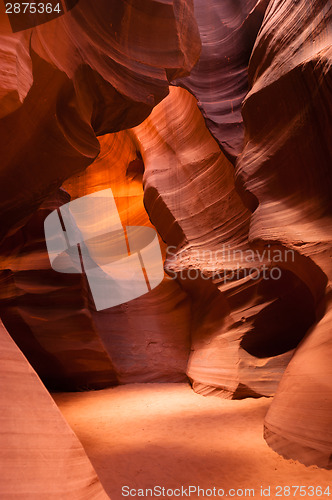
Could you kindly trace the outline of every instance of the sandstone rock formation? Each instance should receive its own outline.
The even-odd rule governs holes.
[[[187,78],[178,79],[176,83],[184,87],[194,94],[210,131],[221,147],[226,156],[234,163],[238,154],[242,151],[244,132],[241,113],[241,104],[248,90],[248,81],[247,68],[252,49],[263,18],[268,0],[245,0],[237,3],[232,0],[216,1],[194,0],[195,13],[200,33],[202,44],[202,51],[200,59]]]
[[[332,8],[329,0],[248,0],[219,2],[198,0],[80,0],[70,12],[45,24],[14,33],[0,3],[0,135],[1,151],[0,184],[0,316],[7,330],[46,385],[54,389],[90,389],[118,383],[184,381],[188,378],[196,392],[232,398],[275,396],[265,422],[265,437],[270,446],[285,457],[331,469],[331,415],[330,362],[332,248],[331,195],[331,74]],[[163,282],[151,293],[105,311],[96,311],[84,275],[62,275],[51,269],[42,228],[46,215],[66,202],[111,187],[123,225],[155,227],[160,235],[166,273]],[[4,449],[11,448],[14,472],[20,474],[23,454],[30,452],[43,480],[38,484],[30,472],[19,487],[13,474],[0,494],[30,493],[37,486],[39,498],[67,498],[73,490],[77,498],[104,498],[104,494],[80,446],[63,422],[34,371],[1,326],[1,341],[6,355],[2,369],[8,382],[0,391],[2,401],[11,401],[4,417]],[[62,439],[51,437],[49,423],[39,421],[31,401],[50,416]],[[65,480],[48,487],[49,468],[66,468]],[[45,447],[57,451],[42,464],[38,461]],[[25,398],[27,419],[22,420],[17,402]],[[40,443],[36,436],[26,437],[28,425],[46,440]],[[23,398],[24,376],[30,381]],[[86,478],[80,483],[79,463]],[[23,430],[14,437],[13,426]]]
[[[203,394],[213,393],[236,398],[248,396],[273,395],[283,372],[291,357],[294,349],[314,320],[314,309],[308,290],[292,272],[285,270],[277,281],[273,277],[275,264],[268,256],[268,252],[257,253],[252,257],[248,243],[249,224],[251,215],[235,190],[233,168],[207,130],[194,98],[184,90],[171,88],[170,95],[157,107],[143,124],[134,129],[146,169],[144,176],[145,204],[151,219],[165,241],[173,247],[165,264],[171,277],[175,277],[191,297],[193,305],[191,321],[192,351],[187,371],[195,390]],[[264,268],[267,276],[249,276]]]
[[[189,337],[190,303],[186,295],[174,281],[166,280],[148,295],[104,311],[96,311],[86,280],[83,275],[58,273],[51,268],[45,242],[44,221],[49,213],[71,200],[108,187],[112,188],[123,224],[131,226],[151,226],[143,204],[142,174],[135,165],[136,148],[129,133],[123,132],[101,138],[101,152],[96,162],[83,173],[69,179],[64,185],[65,190],[61,190],[54,199],[49,198],[22,229],[18,231],[0,247],[1,265],[0,277],[2,282],[0,311],[2,319],[12,336],[48,388],[52,390],[82,390],[95,389],[119,383],[142,382],[177,382],[186,380],[186,369],[190,347]]]
[[[89,307],[88,288],[83,275],[58,273],[51,268],[45,242],[44,221],[48,214],[70,200],[69,194],[62,190],[53,199],[49,198],[34,214],[27,224],[6,241],[0,248],[1,262],[0,280],[1,288],[0,314],[3,322],[13,338],[48,388],[52,390],[81,390],[102,388],[117,383],[117,378],[111,361],[98,335]]]
[[[34,500],[68,498],[105,500],[109,497],[104,491],[79,441],[61,414],[55,403],[34,371],[8,334],[2,324],[0,324],[1,388],[0,394],[1,408],[0,420],[1,434],[0,460],[1,466],[0,497],[8,499],[13,498],[22,498]]]
[[[1,131],[0,208],[1,218],[0,241],[3,246],[2,277],[5,281],[1,304],[2,312],[17,341],[33,359],[40,374],[49,385],[86,388],[115,383],[116,379],[111,360],[96,333],[96,326],[89,310],[83,277],[62,277],[52,282],[52,273],[46,260],[45,241],[41,240],[40,231],[46,207],[36,212],[43,202],[54,199],[59,188],[66,179],[83,170],[99,155],[100,147],[96,135],[128,128],[141,122],[168,92],[169,79],[187,74],[200,55],[200,41],[191,1],[179,0],[164,2],[149,0],[140,3],[99,0],[92,2],[81,0],[71,12],[48,23],[23,32],[13,33],[1,1],[0,12],[2,65],[0,76]],[[20,494],[27,498],[33,489],[33,498],[105,498],[104,494],[81,449],[68,429],[55,416],[46,427],[38,426],[31,420],[44,409],[42,387],[24,385],[24,381],[11,374],[5,387],[1,386],[1,397],[14,411],[5,415],[8,424],[22,429],[37,430],[29,440],[28,454],[39,457],[39,462],[32,460],[33,472],[18,482],[17,478],[22,472],[24,438],[3,426],[4,445],[11,447],[12,459],[9,467],[14,470],[5,486],[5,496]],[[15,392],[15,383],[36,406],[30,420],[28,404],[24,423],[19,416],[20,408],[7,395]],[[170,374],[183,381],[188,340],[179,348],[181,361],[176,360]],[[178,298],[168,288],[163,295],[163,307],[167,313],[170,307],[164,297],[173,294],[172,304],[186,302],[179,290]],[[173,341],[165,339],[149,350],[165,348],[166,353],[174,349],[174,328]],[[43,449],[52,450],[54,456],[40,464]],[[44,444],[39,439],[51,426],[53,434]],[[170,365],[163,350],[159,359],[164,358],[163,375]],[[48,465],[59,474],[49,482]],[[150,365],[144,378],[156,376]],[[172,311],[170,323],[176,321],[177,313]],[[144,349],[150,342],[148,336],[143,341]],[[1,466],[8,457],[2,454]],[[60,438],[54,432],[54,427],[59,429]],[[54,450],[59,439],[58,455]],[[160,31],[161,20],[163,28],[162,38]]]
[[[249,75],[252,87],[244,102],[243,113],[246,132],[246,143],[238,164],[238,183],[246,201],[253,211],[249,236],[251,242],[258,245],[267,242],[293,249],[297,256],[292,270],[310,291],[318,323],[310,330],[291,361],[266,419],[265,437],[274,449],[289,458],[296,458],[303,462],[331,468],[331,416],[332,395],[329,381],[331,372],[329,360],[331,328],[331,269],[332,226],[331,127],[331,77],[332,7],[329,1],[319,0],[308,2],[300,1],[296,3],[276,1],[270,4],[261,30],[256,41],[249,68]]]
[[[99,154],[99,145],[96,135],[128,128],[141,122],[158,102],[167,95],[170,78],[187,74],[200,55],[200,41],[191,3],[185,0],[166,2],[148,0],[141,3],[98,0],[92,3],[88,0],[81,0],[69,13],[50,22],[36,27],[30,31],[12,34],[8,18],[1,3],[1,24],[3,28],[6,67],[2,93],[7,98],[0,123],[2,159],[0,190],[2,221],[0,239],[23,223],[52,191],[61,186],[65,179],[87,167]],[[18,171],[23,188],[18,198],[16,179]],[[160,19],[164,19],[162,35],[160,31]],[[17,95],[24,100],[18,107]],[[31,56],[27,64],[27,52]],[[140,43],[133,43],[138,38]]]
[[[190,348],[190,300],[175,281],[166,278],[160,285],[149,293],[126,303],[101,311],[96,312],[94,305],[90,302],[90,308],[95,325],[115,368],[118,381],[122,383],[155,382],[180,382],[186,380],[186,370]],[[152,226],[143,204],[143,194],[142,178],[144,166],[130,131],[125,131],[100,138],[101,152],[97,160],[82,173],[67,180],[64,186],[73,199],[107,188],[111,188],[115,199],[122,223],[126,226]],[[166,246],[162,243],[164,256]]]

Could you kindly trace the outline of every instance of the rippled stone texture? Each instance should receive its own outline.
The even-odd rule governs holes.
[[[53,197],[66,179],[82,171],[92,164],[101,151],[97,135],[114,132],[140,124],[167,94],[170,79],[188,74],[200,55],[200,41],[191,0],[158,1],[80,0],[70,13],[31,30],[13,34],[4,11],[4,2],[0,2],[1,49],[0,120],[1,163],[0,170],[0,241],[3,251],[2,313],[18,343],[28,351],[45,381],[71,388],[92,388],[102,383],[113,384],[115,377],[112,363],[96,332],[95,323],[89,307],[86,286],[82,276],[57,276],[54,283],[40,231],[42,224],[42,203]],[[13,460],[8,462],[8,455],[2,455],[8,482],[0,486],[5,488],[5,497],[18,492],[26,498],[107,498],[81,447],[57,413],[54,418],[51,400],[36,377],[37,387],[29,383],[27,373],[6,356],[6,383],[1,385],[2,406],[7,405],[1,435],[1,450],[9,448]],[[160,326],[164,333],[156,345],[151,342],[151,332],[139,343],[141,351],[147,347],[153,353],[143,378],[151,379],[160,365],[163,376],[183,380],[188,351],[187,332],[178,321],[182,308],[187,311],[186,296],[177,288],[171,292],[167,289],[156,300],[163,303],[157,312],[169,315],[168,323]],[[127,358],[120,353],[123,358],[120,376],[124,379],[126,374],[136,375]],[[135,334],[135,315],[130,315],[130,336]],[[126,313],[121,316],[122,325],[116,333],[126,331]],[[143,353],[140,357],[140,369],[148,357]],[[144,306],[153,311],[155,304],[148,301]],[[178,332],[185,344],[178,347]],[[175,353],[179,354],[175,361],[167,359]],[[151,321],[150,331],[159,330]],[[165,339],[168,329],[172,334]],[[131,360],[135,357],[134,345]],[[122,363],[116,358],[117,367]]]
[[[97,160],[83,173],[70,178],[56,196],[48,199],[23,228],[18,231],[0,247],[0,315],[11,335],[50,390],[81,390],[96,389],[120,383],[157,382],[181,382],[186,380],[186,370],[190,347],[190,301],[175,281],[166,280],[149,294],[112,308],[97,312],[84,274],[59,274],[51,268],[45,241],[44,220],[54,210],[73,199],[108,188],[112,189],[122,223],[129,226],[151,226],[143,202],[142,177],[144,166],[139,158],[131,133],[126,131],[100,138],[101,152]]]
[[[332,237],[331,115],[332,7],[328,0],[292,1],[275,1],[270,3],[262,28],[256,41],[249,68],[249,75],[252,87],[244,102],[243,113],[246,132],[246,142],[237,167],[238,185],[248,206],[253,210],[249,236],[250,241],[258,246],[267,242],[293,249],[296,254],[296,260],[291,269],[309,290],[314,304],[317,323],[297,350],[284,376],[266,419],[266,439],[274,449],[289,458],[295,458],[305,463],[331,467],[330,453],[332,444],[331,423],[332,398],[330,353],[331,349],[331,259]]]
[[[145,122],[134,129],[145,165],[144,184],[145,204],[151,220],[167,243],[172,246],[165,264],[171,278],[177,278],[182,287],[190,296],[193,304],[191,317],[192,349],[187,371],[196,391],[203,394],[213,393],[233,398],[274,394],[280,378],[292,355],[294,349],[314,320],[313,307],[309,292],[292,272],[285,270],[278,281],[271,278],[270,273],[276,265],[265,253],[255,254],[252,260],[246,260],[249,252],[248,238],[251,213],[244,205],[234,187],[234,170],[207,129],[194,99],[187,91],[172,87],[170,95],[157,106]],[[260,269],[265,265],[267,272],[266,279],[250,279],[250,269]]]
[[[330,468],[332,395],[330,386],[331,274],[331,153],[331,3],[327,0],[277,0],[208,2],[195,0],[195,13],[204,49],[197,65],[201,46],[191,0],[81,0],[70,13],[31,30],[13,34],[1,2],[0,129],[1,159],[0,171],[1,315],[9,331],[48,384],[65,383],[87,386],[138,381],[183,381],[186,372],[197,392],[235,398],[277,394],[265,421],[265,437],[272,448],[288,457]],[[73,199],[106,187],[114,189],[123,223],[156,226],[164,243],[168,278],[148,296],[99,314],[94,308],[83,276],[52,278],[40,225],[48,202],[53,210],[59,187],[64,184]],[[267,279],[251,279],[249,270],[266,267]],[[265,250],[291,255],[276,263]],[[172,81],[189,89],[198,99],[185,90],[168,84]],[[277,266],[282,270],[278,281],[271,274]],[[96,136],[110,134],[99,141]],[[7,395],[10,385],[0,394]]]
[[[2,22],[0,36],[0,53],[1,57],[0,74],[0,119],[19,108],[31,87],[33,79],[32,70],[32,63],[29,54],[26,34],[19,34],[15,36],[10,33],[6,33]],[[0,15],[1,13],[2,4],[0,4]]]

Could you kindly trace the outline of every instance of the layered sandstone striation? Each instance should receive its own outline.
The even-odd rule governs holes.
[[[17,344],[50,390],[83,390],[96,389],[120,383],[141,382],[180,382],[186,380],[186,370],[190,348],[190,300],[175,281],[167,279],[148,294],[127,303],[97,312],[86,278],[83,274],[61,274],[52,269],[47,251],[44,230],[44,221],[49,214],[71,200],[108,188],[112,189],[123,226],[151,226],[143,204],[142,165],[130,132],[121,132],[100,138],[101,152],[94,164],[83,173],[70,178],[56,196],[51,197],[36,211],[27,224],[0,246],[1,264],[1,295],[0,312],[3,322]]]
[[[194,99],[187,91],[172,87],[170,95],[156,108],[145,122],[134,129],[145,166],[144,183],[144,201],[151,220],[169,246],[165,265],[170,277],[177,280],[192,300],[191,329],[192,344],[187,373],[196,391],[203,394],[213,393],[232,398],[274,394],[280,378],[292,355],[294,349],[314,320],[314,307],[308,290],[291,271],[284,270],[276,281],[273,277],[276,265],[271,251],[253,252],[248,243],[249,228],[251,213],[244,205],[235,189],[234,170],[207,129]],[[264,279],[259,273],[264,270]]]
[[[34,213],[29,222],[3,243],[0,247],[1,262],[0,279],[1,284],[0,295],[0,313],[2,320],[10,334],[48,388],[54,390],[79,390],[96,389],[117,384],[117,378],[111,361],[99,337],[89,306],[88,286],[83,275],[77,274],[62,274],[52,270],[46,247],[44,231],[44,221],[48,214],[70,200],[69,194],[61,189],[56,196],[50,198]]]
[[[265,435],[269,445],[288,458],[296,458],[305,463],[331,468],[331,418],[332,396],[330,385],[331,368],[328,360],[331,347],[331,281],[332,213],[331,196],[332,188],[331,165],[332,152],[331,143],[331,76],[332,8],[330,2],[322,0],[300,2],[276,1],[270,3],[262,28],[257,38],[249,68],[249,75],[252,87],[244,102],[243,112],[246,135],[245,146],[237,165],[237,180],[243,198],[253,211],[250,224],[249,241],[257,247],[268,242],[278,246],[291,248],[297,257],[290,267],[310,293],[317,323],[309,332],[297,350],[285,374],[266,418]]]
[[[139,306],[140,314],[147,308],[158,313],[161,333],[158,342],[153,341],[158,320],[151,321],[150,331],[139,337],[136,330],[136,306],[130,312],[131,361],[122,351],[123,341],[120,334],[128,330],[128,312],[121,310],[117,328],[113,317],[104,318],[102,340],[91,306],[87,286],[82,275],[60,276],[50,269],[42,229],[45,215],[71,199],[63,193],[59,197],[58,190],[66,179],[86,169],[100,153],[99,135],[129,128],[143,121],[157,103],[167,95],[170,79],[188,74],[200,55],[200,40],[191,2],[186,0],[129,2],[98,0],[92,3],[82,0],[69,13],[44,25],[13,34],[2,1],[0,5],[1,40],[0,128],[1,156],[0,180],[1,246],[1,315],[16,341],[29,357],[45,383],[54,388],[81,389],[98,388],[131,378],[183,381],[188,354],[188,332],[178,319],[187,314],[186,295],[174,284]],[[1,385],[2,414],[1,461],[7,481],[2,483],[0,496],[32,498],[107,498],[81,447],[60,416],[42,384],[9,338],[10,348],[4,354],[5,383]],[[103,344],[110,322],[113,337]],[[2,344],[7,343],[6,333],[1,331]],[[135,176],[135,168],[127,172],[130,179]],[[118,352],[114,337],[118,337]]]
[[[89,305],[94,322],[101,339],[113,363],[119,383],[158,382],[179,382],[187,380],[186,370],[190,349],[190,299],[175,280],[170,280],[166,274],[164,281],[147,294],[126,303],[97,312],[90,297]],[[144,195],[142,181],[144,166],[131,131],[125,131],[100,138],[101,153],[96,161],[82,173],[67,180],[64,186],[73,199],[104,189],[111,188],[122,223],[125,227],[138,226],[153,227],[143,204]],[[165,259],[166,245],[160,240],[163,255]]]
[[[71,199],[111,185],[108,181],[100,178],[106,169],[111,169],[124,143],[116,135],[108,142],[95,165],[95,178],[83,188],[80,183],[70,196],[58,195],[58,189],[67,178],[85,169],[100,154],[100,144],[96,135],[128,128],[141,122],[158,102],[166,96],[170,79],[187,74],[200,55],[200,40],[191,2],[184,1],[164,2],[149,0],[138,4],[134,2],[89,2],[82,0],[70,13],[29,30],[13,33],[1,2],[1,35],[3,60],[0,96],[1,100],[1,120],[2,163],[0,171],[1,219],[1,313],[8,328],[48,387],[66,389],[95,388],[136,377],[140,380],[184,380],[189,347],[186,297],[175,284],[166,284],[165,293],[138,305],[136,300],[133,312],[120,311],[120,320],[103,319],[103,328],[97,326],[101,315],[94,319],[90,295],[83,275],[61,276],[50,268],[43,232],[43,221],[50,212]],[[140,176],[140,160],[135,173],[136,149],[129,139],[129,155],[122,157],[119,185]],[[156,300],[165,312],[160,314],[159,327],[151,317],[148,334],[145,322],[141,332],[136,331],[137,322],[127,318],[137,317],[137,308],[154,310]],[[142,203],[142,186],[138,195],[134,183],[134,196],[129,192],[117,193],[121,206],[126,207],[135,199],[143,215],[136,218],[136,208],[131,209],[133,223],[140,224],[140,218],[148,222]],[[131,332],[131,362],[124,350],[125,341],[120,333]],[[112,356],[121,358],[117,376],[106,348],[112,346]],[[164,331],[159,341],[152,337],[159,329]],[[115,139],[115,145],[101,163],[105,152]],[[96,331],[101,329],[104,333],[105,347]],[[184,320],[179,321],[177,309],[183,310]],[[114,168],[113,179],[119,174],[119,169]],[[139,364],[133,361],[139,351]],[[122,217],[125,224],[130,211]],[[115,337],[120,347],[110,339]],[[160,30],[161,19],[163,28],[162,38]],[[103,170],[97,168],[102,162]]]
[[[247,67],[256,36],[260,28],[268,1],[264,0],[244,0],[238,3],[231,0],[218,1],[194,0],[195,13],[202,42],[202,52],[199,60],[191,72],[189,76],[176,80],[176,84],[182,86],[191,92],[197,99],[199,107],[210,131],[227,157],[233,164],[243,147],[244,131],[241,110],[241,104],[249,89]]]

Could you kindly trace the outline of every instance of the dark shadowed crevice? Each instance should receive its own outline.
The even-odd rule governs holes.
[[[260,284],[258,292],[271,297],[272,302],[257,315],[253,322],[253,327],[243,339],[240,346],[253,356],[260,358],[276,356],[289,351],[295,348],[305,335],[307,331],[314,323],[316,318],[315,313],[314,300],[307,286],[297,277],[292,273],[288,271],[283,271],[282,277],[278,280],[263,280]]]

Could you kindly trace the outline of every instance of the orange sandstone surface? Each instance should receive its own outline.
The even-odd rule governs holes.
[[[0,5],[0,365],[0,498],[25,500],[121,498],[121,485],[146,488],[159,484],[172,488],[192,484],[202,487],[254,488],[259,496],[261,486],[331,486],[332,450],[332,288],[332,144],[331,71],[332,63],[332,8],[330,0],[79,0],[66,14],[28,29],[12,31],[3,1]],[[98,312],[85,274],[55,272],[49,259],[44,230],[44,219],[67,203],[105,189],[111,188],[122,225],[155,228],[159,238],[165,277],[149,294]],[[100,224],[96,213],[94,231]]]

